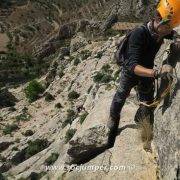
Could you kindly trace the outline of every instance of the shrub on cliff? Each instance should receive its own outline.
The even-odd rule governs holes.
[[[31,130],[27,130],[22,134],[25,136],[31,136],[35,133]]]
[[[14,131],[15,131],[20,128],[18,126],[17,124],[8,124],[4,127],[3,132],[5,134],[10,134]]]
[[[82,51],[81,52],[81,59],[84,60],[91,56],[92,52],[88,50],[84,50]]]
[[[74,66],[76,66],[81,62],[79,58],[76,58],[74,61]]]
[[[31,115],[27,113],[23,113],[21,114],[16,116],[16,120],[19,121],[29,121],[31,117]]]
[[[58,159],[59,155],[58,153],[52,153],[45,161],[46,165],[50,165],[54,164],[54,162]]]
[[[47,139],[37,139],[34,141],[28,141],[28,146],[26,150],[25,155],[26,159],[29,158],[34,155],[48,147],[49,143]]]
[[[40,94],[44,92],[44,88],[40,83],[35,80],[31,81],[25,89],[25,93],[26,97],[29,101],[30,102],[36,101],[39,97]]]
[[[66,120],[62,123],[62,128],[66,127],[67,124],[72,124],[73,120],[78,116],[76,114],[73,110],[69,109],[67,111],[67,116]]]
[[[101,71],[97,72],[96,73],[93,77],[94,82],[97,83],[108,83],[113,80],[112,74],[113,72],[113,70],[112,70],[110,65],[108,64],[104,64],[101,69]]]
[[[56,105],[55,103],[55,108],[59,109],[63,107],[61,103],[57,103]]]
[[[113,72],[113,70],[112,70],[110,65],[108,64],[106,64],[102,66],[101,70],[102,72],[112,74]]]
[[[111,81],[113,79],[111,75],[109,74],[108,74],[101,72],[97,72],[95,76],[93,77],[93,81],[96,83],[107,83]]]
[[[76,133],[77,129],[68,129],[65,136],[65,143],[67,143],[71,140],[75,133]]]
[[[45,97],[45,101],[49,102],[55,100],[54,96],[48,92],[47,92]]]
[[[69,100],[71,100],[79,98],[80,94],[75,91],[71,91],[68,95]]]
[[[88,115],[90,113],[87,112],[83,113],[80,117],[80,124],[82,124]]]

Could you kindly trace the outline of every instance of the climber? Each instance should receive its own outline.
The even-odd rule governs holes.
[[[122,68],[119,86],[113,98],[110,109],[110,113],[107,125],[109,129],[108,143],[108,147],[113,147],[117,133],[120,118],[120,114],[125,101],[134,85],[138,87],[137,89],[139,100],[143,102],[150,103],[154,100],[154,80],[162,76],[162,72],[154,68],[154,62],[155,56],[159,50],[162,44],[164,39],[172,39],[177,32],[172,29],[180,25],[180,0],[161,0],[154,14],[154,17],[149,22],[145,23],[143,27],[138,27],[133,30],[128,40],[128,41],[124,56],[124,62]]]

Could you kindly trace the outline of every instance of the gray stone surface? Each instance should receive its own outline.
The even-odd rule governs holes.
[[[171,55],[169,60],[171,61],[172,59],[177,73],[177,77],[175,77],[175,82],[174,82],[172,87],[173,87],[171,94],[165,98],[165,99],[157,109],[155,113],[154,135],[154,139],[156,147],[158,152],[159,162],[162,179],[167,180],[179,179],[180,178],[179,167],[180,160],[179,147],[180,149],[179,142],[179,137],[180,127],[179,123],[180,115],[180,108],[179,104],[180,100],[180,86],[179,82],[180,72],[180,66],[179,59],[180,61],[180,56],[176,53],[175,55]],[[167,78],[163,83],[164,83],[169,80]]]

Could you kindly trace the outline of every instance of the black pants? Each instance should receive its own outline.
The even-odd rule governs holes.
[[[127,70],[123,69],[122,68],[121,74],[119,86],[113,98],[110,109],[110,114],[111,118],[115,120],[119,120],[120,118],[120,114],[123,106],[126,100],[126,99],[129,95],[132,88],[137,85],[137,90],[138,94],[137,94],[140,101],[151,102],[154,98],[154,78],[144,77],[142,77],[130,74]]]

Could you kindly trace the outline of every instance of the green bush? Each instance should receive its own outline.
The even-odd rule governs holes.
[[[112,76],[107,74],[104,74],[104,75],[101,80],[101,83],[108,83],[113,80]]]
[[[94,82],[99,83],[106,83],[110,82],[113,78],[112,79],[111,75],[101,72],[97,72],[95,76],[93,78]]]
[[[66,127],[67,125],[68,124],[72,124],[73,121],[76,117],[76,113],[72,110],[68,109],[67,112],[67,116],[66,120],[62,123],[62,128]]]
[[[48,92],[47,94],[46,92],[45,101],[47,101],[49,102],[55,100],[54,96],[52,95]]]
[[[72,138],[76,132],[78,130],[74,129],[68,129],[65,136],[65,143],[68,143]]]
[[[100,83],[102,78],[103,78],[104,74],[100,72],[97,72],[95,76],[93,78],[94,82]]]
[[[39,97],[40,94],[44,92],[45,89],[43,87],[40,83],[35,80],[31,81],[25,89],[25,94],[29,101],[30,102],[36,101]]]
[[[60,70],[58,73],[59,77],[61,78],[65,75],[63,71],[64,70]]]
[[[74,91],[71,91],[68,95],[69,100],[71,100],[79,98],[80,94],[73,90]]]
[[[95,57],[96,58],[101,59],[102,55],[103,57],[103,52],[101,51],[97,53]]]
[[[17,116],[16,115],[16,120],[19,121],[29,121],[31,117],[32,116],[26,113],[23,113],[21,114]]]
[[[35,133],[31,130],[26,130],[24,134],[22,135],[27,136],[31,136]]]
[[[41,151],[48,147],[49,143],[48,143],[47,139],[37,139],[34,141],[28,141],[28,146],[26,150],[25,151],[25,158],[27,159]]]
[[[16,129],[20,129],[19,128],[17,124],[10,124],[12,125],[9,124],[5,126],[3,130],[3,133],[6,134],[11,134],[12,132],[18,130]]]
[[[104,64],[106,65],[103,65],[101,69],[103,72],[111,74],[111,73],[114,71],[110,69],[110,65],[108,64]]]
[[[82,60],[84,60],[91,56],[91,55],[93,53],[88,50],[84,50],[82,51],[81,52],[81,56]]]
[[[82,124],[88,115],[90,113],[87,112],[83,113],[80,117],[80,124]]]
[[[55,103],[55,108],[58,108],[59,109],[63,107],[61,104],[62,103],[57,103],[56,105]]]
[[[107,83],[113,80],[112,76],[111,75],[113,71],[113,70],[110,69],[110,65],[108,64],[106,64],[102,66],[101,71],[97,72],[93,78],[94,82],[99,83]]]
[[[76,66],[81,62],[79,58],[75,58],[74,63],[75,67]]]
[[[18,151],[18,149],[15,145],[12,149],[12,151]]]
[[[50,165],[54,164],[54,162],[58,159],[59,155],[58,153],[52,153],[51,156],[48,157],[45,161],[46,165]]]

